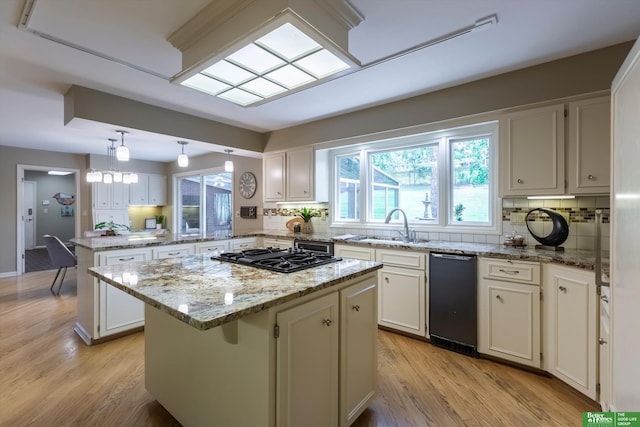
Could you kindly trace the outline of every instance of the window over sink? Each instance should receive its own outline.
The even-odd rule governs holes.
[[[399,207],[405,212],[413,228],[433,230],[478,229],[485,233],[498,228],[497,169],[497,121],[480,124],[403,136],[353,145],[331,150],[331,158],[334,192],[332,211],[337,212],[333,224],[337,226],[360,226],[383,225],[388,212]],[[395,213],[390,223],[401,223],[402,217]]]

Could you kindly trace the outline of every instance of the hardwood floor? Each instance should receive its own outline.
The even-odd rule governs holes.
[[[59,297],[52,295],[48,289],[56,270],[30,273],[17,278],[0,279],[0,426],[179,426],[175,419],[146,392],[144,385],[144,345],[143,332],[91,347],[85,345],[73,332],[76,306],[76,270],[70,269]],[[581,426],[582,412],[599,410],[595,403],[570,390],[559,381],[487,360],[470,358],[389,332],[379,331],[379,357],[380,395],[356,422],[356,426]]]

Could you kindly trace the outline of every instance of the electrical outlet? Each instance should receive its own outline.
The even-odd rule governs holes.
[[[526,213],[520,212],[511,212],[510,215],[510,224],[515,225],[524,225],[525,223]]]

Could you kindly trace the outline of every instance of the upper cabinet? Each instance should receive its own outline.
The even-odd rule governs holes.
[[[139,175],[139,179],[138,183],[130,184],[130,193],[129,197],[131,205],[145,205],[162,206],[167,204],[167,181],[165,176],[161,175],[137,174]]]
[[[564,105],[555,105],[550,107],[539,108],[507,114],[501,121],[500,163],[501,179],[501,192],[503,196],[542,195],[564,195],[564,152],[565,148],[564,135]]]
[[[93,209],[106,209],[113,210],[126,209],[129,202],[129,194],[124,183],[116,183],[106,184],[101,182],[93,183]]]
[[[568,193],[573,194],[610,193],[610,110],[610,97],[608,96],[569,103],[569,136],[568,159]]]
[[[290,151],[266,154],[263,159],[264,197],[264,202],[283,202],[316,201],[321,202],[328,201],[328,185],[326,153],[320,153],[311,148],[303,148]]]

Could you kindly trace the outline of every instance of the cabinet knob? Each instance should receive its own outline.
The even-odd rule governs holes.
[[[352,306],[352,308],[354,311],[358,311],[360,310],[360,306],[359,305],[356,305]]]
[[[559,286],[559,288],[558,288],[561,292],[565,292],[566,294],[567,288],[563,286]]]
[[[385,277],[385,280],[388,284],[389,282],[389,278],[387,277]]]
[[[500,301],[502,301],[502,297],[500,295],[496,295],[496,299]]]
[[[599,344],[602,345],[607,343],[607,341],[603,338],[599,338]]]
[[[595,176],[590,174],[589,174],[587,178],[590,180],[595,180]]]
[[[326,326],[330,326],[332,323],[331,319],[324,319],[322,322],[322,324]]]
[[[517,179],[517,183],[519,184],[523,184],[525,182],[521,179]]]

